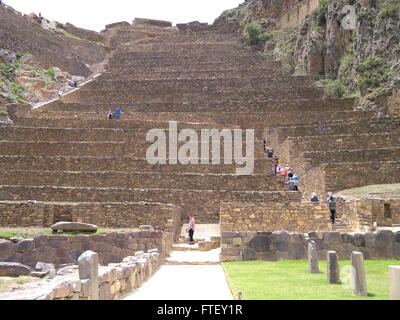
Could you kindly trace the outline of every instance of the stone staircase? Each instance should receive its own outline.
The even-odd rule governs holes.
[[[336,220],[334,224],[331,224],[332,227],[332,231],[340,232],[345,233],[353,232],[353,230],[350,225],[340,220]]]

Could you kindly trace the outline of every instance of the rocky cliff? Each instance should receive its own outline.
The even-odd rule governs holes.
[[[364,105],[389,92],[396,87],[400,77],[399,73],[400,69],[400,0],[320,0],[318,8],[310,14],[296,26],[278,29],[279,19],[287,8],[299,2],[294,0],[247,0],[237,8],[226,11],[214,22],[218,25],[224,25],[246,36],[246,26],[252,25],[259,30],[258,41],[257,45],[267,59],[281,60],[285,72],[293,74],[310,74],[315,78],[317,86],[325,87],[328,96],[351,96],[360,97],[359,104]],[[343,29],[342,20],[346,14],[342,14],[342,10],[345,5],[353,5],[357,17],[354,29]]]
[[[24,15],[3,3],[0,7],[0,94],[2,109],[2,116],[5,117],[6,111],[4,106],[5,102],[29,103],[33,104],[40,103],[56,98],[60,92],[64,93],[73,89],[76,81],[82,80],[99,71],[110,50],[103,44],[104,38],[102,34],[92,31],[78,28],[68,23],[64,25],[57,22],[38,17],[34,14]]]

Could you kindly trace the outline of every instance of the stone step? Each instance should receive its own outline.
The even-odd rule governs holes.
[[[188,265],[207,265],[220,264],[220,260],[219,256],[222,249],[214,249],[209,251],[172,251],[171,256],[165,260],[165,264]]]
[[[317,136],[326,135],[354,134],[355,131],[360,134],[373,133],[377,133],[400,132],[400,117],[387,117],[383,118],[378,118],[362,119],[345,122],[341,121],[322,121],[318,124],[305,124],[292,126],[290,125],[272,125],[266,129],[266,134],[276,139],[277,143],[282,143],[289,137]]]
[[[280,148],[275,151],[282,154],[286,153],[289,157],[285,158],[284,162],[290,162],[297,158],[302,152],[307,152],[331,150],[348,150],[356,148],[360,148],[360,146],[366,145],[370,148],[379,148],[400,147],[400,130],[399,132],[377,133],[365,133],[361,134],[357,133],[349,134],[329,135],[329,139],[325,136],[295,137],[288,137],[283,145],[286,148]],[[360,114],[359,118],[367,117],[368,113]]]
[[[285,188],[284,176],[275,176],[273,173],[265,175],[259,175],[213,174],[187,173],[168,173],[146,172],[137,172],[133,173],[113,171],[99,172],[38,171],[29,170],[2,170],[0,176],[0,185],[44,186],[77,187],[96,187],[100,188],[104,187],[119,188],[175,188],[201,190],[218,190],[269,191],[283,191]]]
[[[112,71],[112,70],[105,72],[95,80],[100,81],[119,81],[124,80],[128,81],[133,79],[138,80],[159,80],[190,79],[194,80],[195,79],[235,79],[239,78],[244,79],[259,79],[259,81],[287,81],[290,83],[297,83],[295,82],[311,85],[312,83],[309,77],[301,76],[291,76],[279,75],[275,77],[271,75],[271,71],[269,68],[241,69],[238,68],[232,69],[227,68],[222,70],[176,70],[166,70],[157,72],[153,71],[143,72],[139,72],[136,69],[134,72],[128,71]]]
[[[0,154],[5,155],[36,156],[40,156],[44,154],[51,156],[100,157],[130,157],[142,159],[147,157],[147,152],[152,143],[146,141],[146,137],[147,131],[139,132],[134,136],[129,135],[124,142],[99,142],[77,141],[4,141],[0,140]],[[212,164],[212,143],[208,143],[201,144],[201,133],[199,132],[198,136],[200,141],[199,148],[203,146],[209,150],[208,154],[209,158],[208,164]],[[262,146],[254,147],[254,158],[261,158],[265,156]],[[220,143],[220,156],[222,160],[224,153],[224,143]],[[180,141],[177,145],[178,151],[186,143]],[[246,144],[242,143],[242,154],[246,154]],[[202,158],[201,151],[199,152],[197,164]],[[169,158],[169,152],[167,149],[166,156],[167,161]],[[232,163],[236,163],[235,162],[232,152]],[[219,163],[225,163],[225,160]],[[218,159],[218,155],[214,156]],[[243,167],[238,165],[237,167]]]
[[[67,140],[72,141],[82,135],[81,139],[94,141],[99,140],[116,141],[130,131],[114,132],[111,136],[105,130],[101,135],[99,131],[87,134],[88,129],[120,129],[127,130],[138,129],[149,130],[155,128],[167,128],[170,121],[177,121],[179,128],[192,129],[224,129],[235,128],[250,129],[249,126],[254,129],[277,123],[286,123],[293,122],[294,124],[315,123],[322,121],[342,119],[344,122],[367,117],[372,113],[368,112],[328,112],[324,113],[314,112],[298,113],[296,119],[289,118],[283,113],[264,113],[254,112],[250,114],[246,113],[146,113],[135,113],[123,110],[119,120],[108,121],[105,111],[97,113],[92,112],[84,113],[65,111],[43,111],[34,113],[29,117],[20,117],[14,118],[14,124],[19,127],[48,128],[61,128],[80,129],[81,135],[64,135],[60,138],[52,139],[56,141]],[[294,152],[296,156],[301,151],[317,151],[325,149],[328,142],[325,136],[316,137],[288,137],[287,140],[299,149]],[[346,143],[351,144],[358,135],[336,135],[338,140],[331,140],[332,146]],[[387,141],[383,141],[381,147],[385,147],[385,143],[396,146],[397,140],[396,133],[391,134],[385,133],[379,133],[383,138],[387,137]],[[26,138],[13,138],[8,140],[19,141],[25,141],[35,138],[31,135]],[[49,140],[47,132],[45,136],[38,136],[37,140]],[[3,137],[4,140],[7,135],[11,135],[12,131],[6,133]],[[363,134],[357,139],[361,139],[367,134]],[[320,141],[314,144],[313,141]]]
[[[114,79],[110,80],[106,79],[93,81],[84,86],[85,89],[100,90],[128,90],[137,91],[141,89],[146,90],[167,90],[176,91],[195,92],[199,90],[205,91],[206,90],[217,90],[237,88],[262,89],[267,89],[271,87],[281,88],[281,82],[285,82],[287,87],[310,87],[310,82],[308,82],[291,77],[275,77],[271,78],[267,77],[259,78],[245,78],[241,76],[240,78],[231,78],[215,79],[211,78],[203,79],[162,79],[142,80],[136,79],[132,80],[124,79],[120,80]]]
[[[101,102],[93,103],[93,101],[87,103],[79,102],[66,103],[59,100],[46,105],[36,110],[51,111],[69,111],[80,112],[83,110],[90,112],[106,113],[111,109],[115,110],[117,107],[126,112],[182,112],[186,113],[199,112],[242,112],[246,113],[253,112],[277,112],[281,113],[284,108],[293,112],[308,112],[349,111],[353,110],[354,99],[331,99],[327,100],[321,99],[299,99],[287,100],[257,99],[251,97],[247,100],[230,99],[229,97],[221,97],[217,100],[211,101],[195,101],[191,100],[178,102],[149,102],[111,103],[107,103]]]
[[[237,126],[243,127],[245,123],[248,127],[250,122],[255,128],[261,124],[293,123],[296,124],[330,120],[364,118],[371,117],[372,112],[368,111],[335,111],[329,112],[307,111],[297,113],[295,118],[289,118],[284,112],[263,112],[255,111],[250,114],[247,112],[195,112],[191,113],[187,112],[133,112],[123,110],[119,121],[108,121],[104,116],[107,112],[107,110],[97,112],[61,111],[49,111],[40,109],[30,113],[30,116],[20,117],[14,118],[14,123],[19,126],[42,127],[96,128],[104,128],[127,129],[133,128],[138,121],[145,122],[155,123],[156,125],[162,121],[177,121],[179,126],[189,123],[210,124],[217,126],[217,124],[227,124],[232,127]],[[301,139],[307,141],[320,138],[315,136],[298,138],[292,137],[287,138],[294,141]],[[354,137],[357,135],[347,135],[347,137]],[[338,139],[345,135],[337,135]]]
[[[228,174],[234,174],[238,166],[233,164],[209,165],[184,165],[180,164],[174,165],[150,165],[146,159],[141,159],[125,157],[94,157],[48,156],[5,156],[0,156],[0,170],[35,170],[58,171],[110,171],[133,172],[168,172],[195,173]],[[265,159],[255,159],[254,166],[254,173],[259,174],[267,174],[272,172],[272,161]]]
[[[64,96],[61,101],[68,102],[91,102],[94,98],[110,104],[119,103],[142,102],[153,102],[170,101],[172,105],[177,102],[182,102],[188,100],[196,101],[198,102],[210,99],[218,100],[229,96],[233,99],[241,99],[249,97],[253,99],[266,99],[270,98],[277,99],[297,99],[306,98],[310,96],[322,97],[322,91],[313,88],[305,87],[297,87],[291,88],[283,87],[279,90],[276,88],[266,88],[262,90],[258,89],[229,89],[218,91],[211,89],[205,91],[201,89],[190,93],[178,88],[175,92],[167,89],[163,91],[145,90],[132,91],[102,90],[92,90],[80,89]]]
[[[363,162],[367,158],[369,162],[374,161],[378,162],[391,161],[398,158],[400,151],[400,147],[396,147],[392,148],[361,149],[355,150],[337,150],[304,152],[297,158],[290,163],[296,171],[301,175],[318,166],[325,163],[354,163]]]

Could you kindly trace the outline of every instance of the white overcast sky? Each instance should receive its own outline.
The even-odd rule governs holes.
[[[78,27],[98,31],[102,31],[107,24],[122,21],[126,21],[131,23],[135,17],[157,19],[170,21],[174,24],[196,21],[212,23],[224,10],[231,9],[244,2],[244,0],[112,0],[110,1],[100,0],[3,0],[3,3],[8,4],[16,10],[26,14],[33,12],[37,14],[41,12],[43,17],[49,20],[55,20],[62,23],[70,22]]]

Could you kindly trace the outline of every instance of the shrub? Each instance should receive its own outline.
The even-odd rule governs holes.
[[[258,43],[260,36],[260,31],[258,25],[254,23],[250,23],[246,25],[246,38],[245,36],[246,44],[249,45],[255,45]]]
[[[319,88],[323,88],[325,97],[330,98],[343,98],[346,93],[347,89],[345,85],[339,80],[332,80],[324,79],[316,82],[315,81],[315,86]]]
[[[318,16],[321,22],[325,22],[325,16],[327,5],[328,4],[330,0],[320,0],[318,6],[317,13],[318,11]]]
[[[383,3],[384,7],[379,11],[377,15],[377,19],[382,20],[390,18],[399,18],[400,14],[400,0],[386,0],[384,4]]]
[[[387,77],[388,70],[388,66],[384,62],[383,58],[376,56],[372,56],[374,57],[370,57],[359,65],[358,69],[359,73],[358,86],[363,96],[364,95],[371,92],[375,89],[381,86],[385,81]]]

